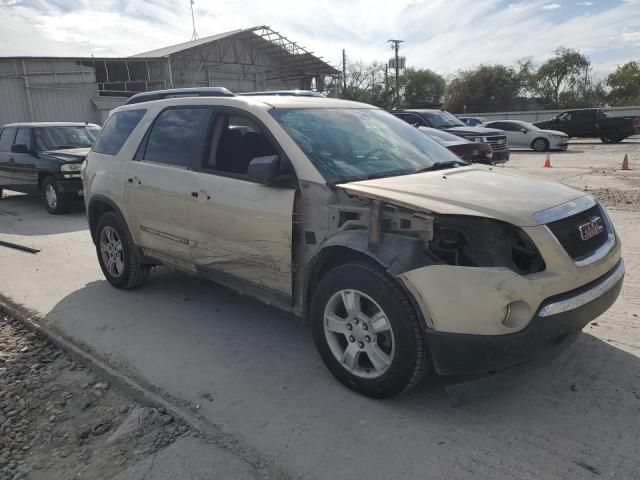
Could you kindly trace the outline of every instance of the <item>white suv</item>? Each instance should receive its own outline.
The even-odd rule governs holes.
[[[545,350],[573,339],[590,320],[604,312],[616,299],[625,276],[619,241],[604,208],[589,196],[565,186],[502,173],[483,166],[469,166],[427,136],[387,112],[368,105],[326,98],[285,96],[236,96],[224,89],[188,89],[140,94],[112,112],[82,170],[90,229],[104,276],[118,289],[142,285],[152,267],[160,264],[206,277],[305,318],[310,323],[317,348],[328,369],[345,385],[371,397],[388,397],[413,387],[430,368],[441,374],[483,374],[526,362]]]

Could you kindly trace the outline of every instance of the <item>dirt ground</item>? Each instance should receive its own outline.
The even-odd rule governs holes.
[[[175,419],[164,410],[139,405],[107,383],[99,381],[88,369],[76,363],[61,350],[45,339],[25,328],[22,324],[6,314],[0,312],[0,480],[39,479],[99,479],[110,478],[126,468],[172,443],[179,436],[189,435],[189,429],[185,423]]]

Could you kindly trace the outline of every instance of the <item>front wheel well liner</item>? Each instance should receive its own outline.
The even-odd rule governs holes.
[[[408,290],[406,286],[396,275],[407,270],[403,268],[396,272],[394,262],[388,262],[389,258],[384,258],[384,247],[383,251],[383,259],[364,248],[351,248],[359,242],[355,242],[348,246],[338,244],[328,245],[321,249],[311,261],[306,277],[303,304],[303,323],[308,318],[311,301],[315,288],[324,275],[333,268],[341,264],[364,260],[377,264],[386,271],[389,276],[407,296],[418,317],[423,328],[428,328],[425,320],[424,315],[412,293]],[[362,243],[366,241],[368,236],[366,231],[362,231]]]

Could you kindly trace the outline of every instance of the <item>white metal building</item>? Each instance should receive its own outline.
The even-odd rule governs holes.
[[[236,30],[124,58],[64,57],[0,57],[0,124],[27,121],[86,121],[102,124],[111,109],[124,103],[128,97],[138,92],[176,87],[221,86],[235,92],[262,90],[303,89],[324,90],[327,79],[335,78],[339,72],[323,60],[265,25],[248,29]]]

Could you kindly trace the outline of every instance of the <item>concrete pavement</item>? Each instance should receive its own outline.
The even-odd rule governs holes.
[[[127,373],[192,406],[236,440],[264,453],[294,478],[317,479],[389,478],[474,479],[583,479],[598,473],[611,478],[635,478],[640,470],[640,326],[640,211],[626,208],[611,212],[621,238],[628,271],[620,300],[558,358],[486,400],[454,410],[440,387],[425,384],[409,395],[384,402],[358,396],[337,383],[325,369],[313,347],[310,332],[288,315],[237,295],[217,285],[159,268],[142,289],[123,292],[110,287],[101,275],[82,209],[63,217],[48,215],[35,198],[13,196],[0,200],[0,239],[42,249],[36,256],[0,247],[0,293],[38,313],[45,323]],[[516,154],[505,170],[566,180],[616,167],[616,156],[584,153],[597,148],[586,143],[579,154],[552,154],[554,169],[540,169],[545,156],[526,153]],[[632,156],[640,163],[640,144],[635,144]]]

